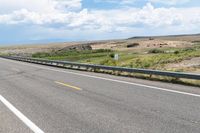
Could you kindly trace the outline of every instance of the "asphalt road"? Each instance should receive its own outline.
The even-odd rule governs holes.
[[[44,132],[49,133],[200,133],[200,88],[153,81],[142,80],[140,79],[120,77],[103,74],[100,74],[70,70],[39,65],[3,59],[0,59],[0,133],[23,133],[36,132],[40,133]]]

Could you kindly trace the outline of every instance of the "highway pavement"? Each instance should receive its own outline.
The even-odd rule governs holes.
[[[27,133],[31,132],[40,133],[123,133],[200,133],[200,88],[155,81],[151,81],[133,78],[121,77],[103,74],[79,71],[65,69],[46,66],[10,60],[0,58],[0,133]]]

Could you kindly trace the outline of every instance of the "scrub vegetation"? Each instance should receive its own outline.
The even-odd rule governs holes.
[[[107,49],[90,50],[82,51],[61,51],[43,52],[39,52],[32,55],[32,57],[37,58],[42,58],[54,60],[62,60],[78,62],[84,63],[95,64],[105,65],[112,66],[118,66],[134,68],[142,68],[155,69],[164,70],[181,71],[185,71],[182,69],[175,69],[166,67],[167,64],[174,63],[178,63],[184,60],[188,60],[195,57],[200,57],[200,44],[196,44],[192,47],[184,48],[165,48],[147,49],[139,52],[135,51],[119,51]],[[114,54],[119,54],[119,59],[118,61],[114,60]]]
[[[135,68],[142,68],[159,70],[163,70],[181,72],[195,72],[200,70],[200,66],[182,67],[180,66],[176,68],[169,67],[169,64],[177,64],[185,60],[189,60],[191,59],[200,57],[200,44],[196,44],[192,47],[182,48],[164,48],[150,49],[146,49],[142,51],[121,51],[106,49],[93,50],[79,51],[66,51],[58,52],[60,51],[45,52],[41,52],[33,54],[32,57],[37,58],[42,58],[54,60],[58,60],[71,61],[84,63],[95,64],[113,66],[117,66]],[[191,80],[186,80],[170,78],[164,78],[159,76],[155,76],[149,77],[148,75],[134,74],[121,73],[120,75],[133,76],[143,78],[151,79],[162,80],[170,82],[182,83],[191,85],[195,85],[199,86],[200,82],[199,81]],[[119,54],[119,59],[118,61],[114,60],[114,56],[116,53]],[[109,74],[115,74],[119,75],[119,73],[116,73],[112,72]]]

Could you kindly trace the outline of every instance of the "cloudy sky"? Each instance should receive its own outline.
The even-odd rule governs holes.
[[[56,42],[71,41],[94,40],[122,38],[126,38],[134,36],[151,35],[181,34],[190,33],[200,33],[200,4],[199,0],[0,0],[0,45],[11,44],[31,43]]]

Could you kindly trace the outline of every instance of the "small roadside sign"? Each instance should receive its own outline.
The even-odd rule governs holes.
[[[119,54],[115,54],[114,56],[114,60],[119,60]]]

